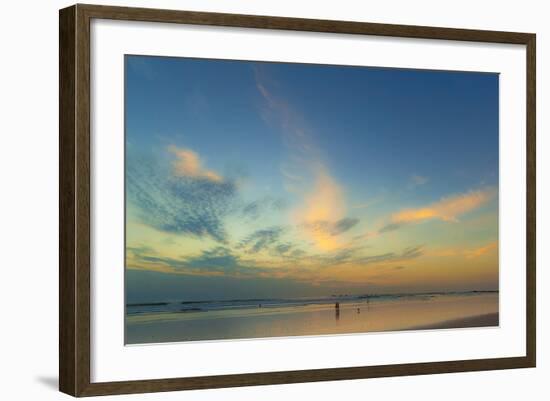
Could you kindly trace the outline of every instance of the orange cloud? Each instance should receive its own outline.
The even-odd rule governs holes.
[[[196,178],[206,179],[212,181],[221,182],[223,178],[213,171],[206,169],[202,166],[202,162],[199,155],[195,152],[189,149],[176,147],[175,145],[171,145],[167,149],[176,156],[176,160],[173,163],[173,170],[175,175]]]
[[[280,169],[285,181],[285,189],[302,197],[300,205],[291,211],[291,219],[300,227],[307,240],[311,241],[318,249],[325,251],[333,250],[342,246],[339,239],[329,230],[320,230],[320,226],[331,226],[345,217],[345,199],[343,190],[331,174],[323,160],[322,153],[316,145],[313,134],[303,116],[284,99],[277,96],[271,91],[271,87],[277,86],[261,69],[255,68],[255,75],[257,89],[264,99],[267,107],[266,114],[280,126],[283,140],[285,144],[291,152],[291,162]],[[304,183],[313,182],[312,188],[304,189]]]
[[[472,258],[479,257],[486,254],[491,252],[496,249],[497,249],[498,245],[498,241],[494,241],[484,246],[477,248],[465,251],[465,254],[467,258]]]
[[[496,194],[496,190],[492,188],[482,190],[472,191],[467,193],[443,198],[439,201],[432,204],[426,207],[414,209],[406,209],[391,216],[392,223],[395,227],[402,224],[418,222],[431,219],[439,219],[444,221],[457,222],[459,216],[478,208],[493,198]]]
[[[345,213],[345,204],[343,192],[341,188],[322,164],[318,163],[314,167],[314,184],[312,189],[304,195],[303,205],[293,211],[293,219],[302,226],[304,230],[313,241],[318,248],[322,250],[333,250],[337,248],[341,245],[337,237],[324,230],[315,229],[317,222],[329,222],[336,221],[344,217]]]

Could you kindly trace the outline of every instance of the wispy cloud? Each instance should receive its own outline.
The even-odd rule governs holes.
[[[137,217],[145,224],[162,231],[177,234],[184,234],[200,237],[206,236],[220,242],[226,242],[227,236],[222,219],[232,210],[232,204],[236,195],[236,185],[232,180],[212,179],[212,175],[206,175],[200,167],[200,163],[190,162],[183,162],[184,157],[177,160],[182,163],[192,166],[189,171],[178,167],[190,167],[177,164],[172,170],[168,168],[165,157],[153,158],[141,158],[133,154],[128,154],[127,173],[127,193],[130,204],[134,206],[137,212]],[[201,161],[197,154],[195,161]],[[192,173],[183,174],[187,171]]]
[[[378,233],[381,234],[397,230],[407,223],[388,223],[379,229]]]
[[[332,236],[336,236],[341,234],[350,230],[358,224],[360,220],[356,218],[347,217],[333,222],[321,220],[313,223],[306,223],[308,229]]]
[[[293,245],[289,243],[282,243],[284,244],[280,244],[274,247],[274,251],[279,255],[285,255],[289,253],[293,247]]]
[[[423,255],[423,245],[408,247],[404,249],[400,252],[390,252],[382,254],[366,256],[352,261],[354,263],[365,265],[375,263],[385,262],[392,261],[390,262],[404,261],[417,258]]]
[[[326,269],[352,268],[361,271],[370,266],[376,268],[386,266],[416,258],[423,254],[423,248],[419,246],[406,248],[399,252],[390,252],[366,255],[361,252],[361,248],[349,248],[323,254],[309,255],[300,250],[292,249],[292,245],[285,243],[273,245],[276,240],[268,233],[263,233],[258,236],[266,239],[272,250],[280,252],[283,257],[280,263],[275,263],[268,258],[247,257],[246,255],[240,255],[226,246],[219,246],[201,251],[193,255],[179,257],[170,257],[161,255],[149,248],[139,247],[127,247],[127,267],[131,269],[146,270],[168,273],[207,276],[223,276],[245,278],[290,278],[296,281],[310,282],[319,282],[327,279]],[[335,279],[331,273],[330,280]],[[251,245],[256,245],[252,240]],[[261,244],[262,250],[265,244]]]
[[[248,253],[257,253],[267,249],[278,242],[281,236],[284,231],[283,227],[274,226],[269,228],[257,230],[248,236],[239,243],[238,248],[244,249]]]
[[[236,270],[240,270],[239,265],[239,261],[237,257],[233,255],[229,249],[224,247],[217,247],[210,250],[206,250],[201,253],[200,256],[188,258],[183,263],[184,266],[193,270],[224,272],[232,272]]]
[[[321,271],[323,269],[346,266],[351,266],[361,269],[369,265],[378,264],[385,264],[389,262],[396,262],[405,261],[417,258],[424,255],[424,246],[418,245],[404,248],[400,251],[393,251],[381,253],[365,253],[366,248],[362,246],[342,248],[330,252],[326,252],[318,254],[308,254],[302,253],[292,261],[292,266],[313,266],[315,270]]]
[[[474,258],[482,256],[490,253],[498,249],[498,243],[497,241],[493,241],[483,246],[472,249],[466,250],[464,255],[468,258]]]
[[[304,234],[321,250],[327,251],[336,249],[343,245],[334,234],[338,231],[343,232],[348,228],[337,224],[346,224],[353,220],[346,220],[346,203],[343,189],[331,173],[314,140],[314,136],[304,117],[284,99],[275,95],[271,87],[277,87],[272,78],[266,75],[262,69],[258,68],[255,70],[256,86],[265,103],[266,107],[263,114],[269,117],[269,121],[275,122],[280,129],[283,139],[291,154],[290,158],[291,162],[281,168],[281,173],[286,180],[286,188],[301,197],[302,202],[291,211],[291,217],[295,224],[302,228]],[[329,227],[334,229],[319,230],[319,222]],[[303,183],[313,183],[308,187]]]
[[[248,203],[241,209],[241,216],[249,220],[255,220],[259,218],[263,213],[273,211],[280,211],[284,210],[288,206],[285,200],[281,198],[265,197]]]
[[[127,261],[128,268],[150,270],[161,272],[209,276],[212,275],[240,276],[251,277],[258,276],[262,269],[258,268],[252,269],[248,266],[244,265],[242,260],[232,252],[229,248],[220,246],[210,249],[204,250],[198,254],[180,258],[167,257],[154,254],[134,248],[131,253]]]
[[[146,270],[166,273],[205,276],[222,276],[242,278],[276,278],[289,277],[307,280],[315,273],[294,265],[274,265],[267,260],[257,260],[253,258],[247,258],[237,254],[229,248],[221,246],[203,250],[196,254],[179,257],[170,257],[144,251],[139,248],[128,248],[127,267],[136,270]]]
[[[379,230],[380,233],[391,231],[398,229],[404,225],[414,223],[435,219],[450,222],[456,222],[460,216],[478,208],[490,201],[496,194],[495,188],[487,188],[485,189],[472,191],[462,194],[446,197],[425,207],[403,210],[392,215],[391,222],[386,225]]]
[[[295,261],[299,260],[307,255],[307,252],[299,248],[300,247],[296,243],[288,242],[279,242],[270,249],[270,255],[273,256],[280,257],[286,259],[291,259]]]

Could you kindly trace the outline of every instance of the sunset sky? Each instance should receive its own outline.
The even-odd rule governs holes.
[[[155,57],[126,56],[126,293],[128,302],[317,296],[346,294],[498,289],[498,74],[490,74]]]

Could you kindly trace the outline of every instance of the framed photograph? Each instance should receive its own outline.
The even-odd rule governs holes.
[[[60,390],[74,396],[84,396],[535,367],[535,34],[86,5],[76,5],[60,11]]]

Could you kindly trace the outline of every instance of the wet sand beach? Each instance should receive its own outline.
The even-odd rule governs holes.
[[[409,330],[443,329],[460,328],[485,327],[499,326],[499,313],[490,313],[488,314],[480,315],[444,321],[442,322],[409,328]]]
[[[363,300],[359,302],[341,303],[337,309],[335,303],[302,305],[275,307],[261,307],[227,310],[212,310],[208,311],[192,310],[186,312],[162,313],[155,312],[130,315],[126,316],[126,344],[138,344],[168,342],[297,336],[411,330],[498,326],[498,293],[482,293],[463,295],[439,295],[410,299],[406,298],[380,302]]]

